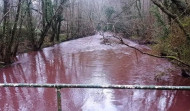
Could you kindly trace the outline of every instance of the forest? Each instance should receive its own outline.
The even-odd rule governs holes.
[[[190,0],[0,0],[0,65],[3,65],[12,63],[17,54],[34,50],[39,50],[44,47],[50,46],[54,44],[95,34],[99,32],[111,32],[119,35],[123,37],[137,42],[141,44],[145,44],[153,48],[153,55],[157,55],[160,57],[165,57],[173,60],[177,60],[177,64],[181,63],[186,66],[190,67],[190,15]]]
[[[189,101],[190,99],[190,6],[190,0],[0,0],[0,111],[54,111],[56,110],[61,111],[122,111],[151,111],[189,111],[190,107]]]

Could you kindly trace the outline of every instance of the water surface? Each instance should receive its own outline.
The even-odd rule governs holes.
[[[109,45],[100,44],[102,40],[100,35],[96,35],[76,40],[66,42],[35,52],[24,53],[17,56],[17,62],[6,68],[0,69],[0,83],[37,83],[41,84],[48,83],[84,84],[90,84],[105,85],[110,84],[133,85],[177,85],[181,86],[190,85],[190,80],[180,76],[180,69],[176,67],[166,60],[164,59],[159,59],[145,55],[143,55],[130,48],[116,43]],[[62,107],[63,111],[190,111],[190,91],[166,91],[144,90],[124,90],[116,89],[118,90],[108,89],[61,89],[62,97]],[[56,93],[55,89],[47,89],[39,88],[35,89],[31,88],[0,88],[0,111],[57,111],[57,106]],[[126,40],[127,43],[144,51],[152,51],[148,47],[136,44],[130,41]]]

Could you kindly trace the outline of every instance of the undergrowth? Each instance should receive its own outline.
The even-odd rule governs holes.
[[[179,28],[177,24],[173,23],[170,27],[170,32],[167,37],[164,37],[156,38],[157,44],[153,46],[154,53],[156,53],[162,55],[167,55],[174,56],[178,58],[188,64],[190,64],[190,39],[189,41],[185,35],[184,35],[183,31]],[[189,34],[190,32],[190,17],[186,17],[181,20],[184,26],[188,32]]]

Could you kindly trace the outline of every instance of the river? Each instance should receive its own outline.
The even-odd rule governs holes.
[[[190,85],[190,79],[181,77],[180,73],[181,73],[180,69],[176,67],[166,60],[143,55],[128,47],[120,44],[114,43],[110,45],[101,44],[101,36],[97,34],[93,36],[83,38],[62,43],[51,47],[45,48],[40,51],[35,51],[18,55],[15,63],[5,68],[0,69],[0,83],[37,83],[41,84],[46,83],[58,83],[81,84],[92,84],[105,85],[109,84],[134,85],[180,85],[178,86]],[[61,91],[62,107],[63,111],[190,111],[190,91],[167,91],[145,90],[132,90],[110,89],[62,89]],[[57,111],[56,89],[31,88],[0,88],[0,111]],[[136,47],[144,51],[152,51],[149,47],[137,44],[128,40],[125,41],[130,45]]]

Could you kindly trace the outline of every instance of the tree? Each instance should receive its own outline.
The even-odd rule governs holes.
[[[176,14],[174,14],[168,10],[167,9],[162,3],[157,0],[151,0],[154,4],[160,8],[163,12],[175,21],[184,33],[186,36],[188,40],[190,40],[190,36],[186,29],[184,27],[179,18]]]
[[[3,34],[1,38],[0,48],[1,50],[0,60],[4,62],[5,64],[10,63],[12,62],[12,58],[14,55],[15,50],[17,50],[17,45],[14,44],[16,34],[17,30],[18,20],[19,22],[20,13],[22,2],[22,0],[18,0],[16,15],[14,19],[13,26],[10,25],[12,25],[11,22],[10,13],[11,9],[10,2],[9,0],[5,0],[3,1],[4,5],[4,9],[3,14],[4,14],[3,21]]]
[[[63,13],[63,7],[61,7],[62,9],[59,9],[62,11],[59,11],[57,15],[55,17],[52,23],[52,35],[50,39],[51,43],[52,41],[53,43],[56,36],[56,40],[59,41],[59,37],[61,28],[61,23],[63,20],[63,14],[62,16]],[[55,11],[58,7],[58,1],[54,1],[54,9]],[[64,0],[59,1],[62,2],[64,2]]]

